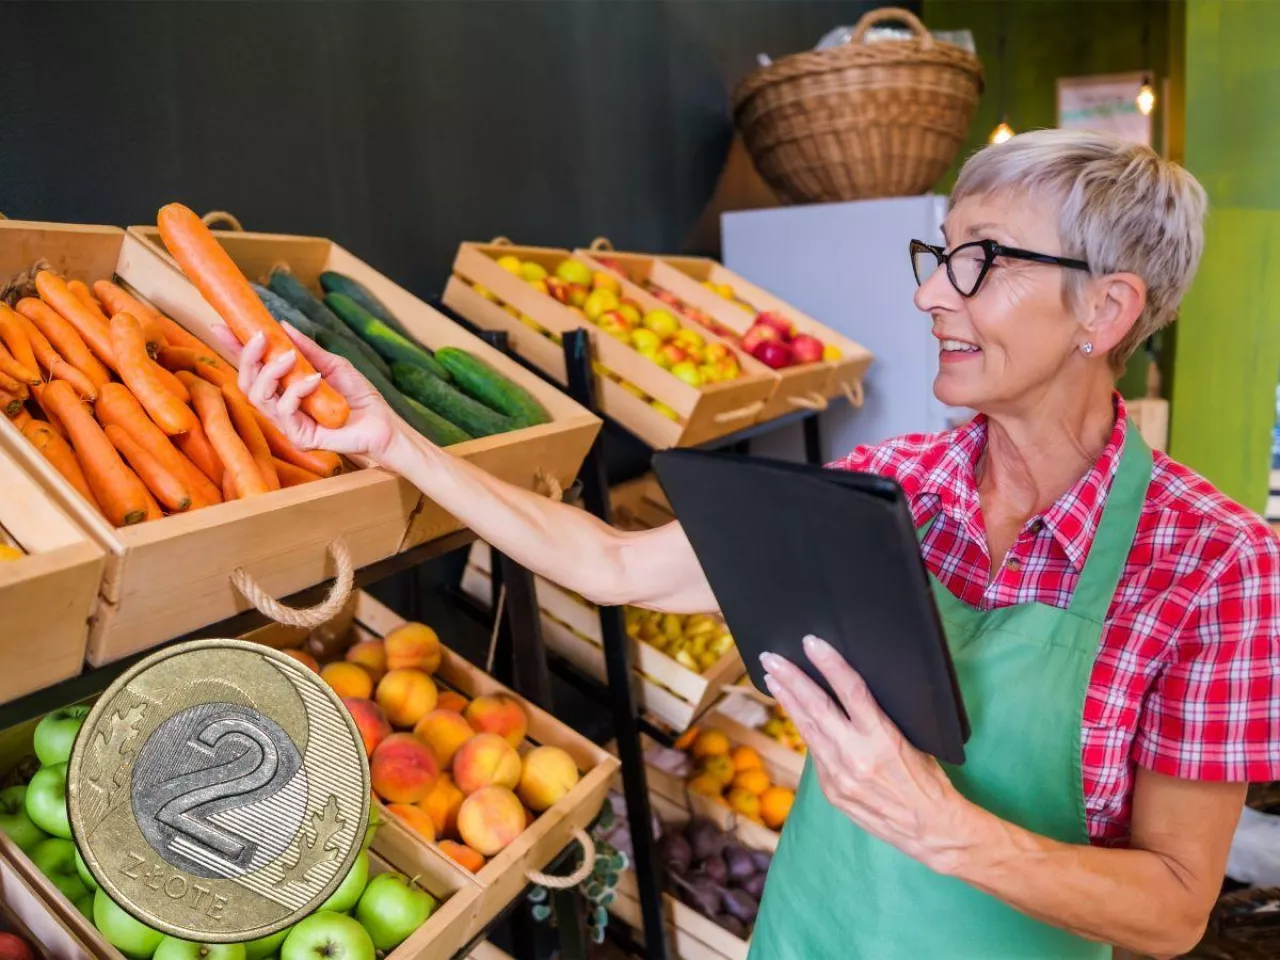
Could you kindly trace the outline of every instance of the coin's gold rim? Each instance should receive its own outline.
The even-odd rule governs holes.
[[[140,922],[157,931],[186,940],[209,943],[240,943],[272,935],[293,925],[312,913],[335,892],[345,878],[362,850],[362,841],[368,826],[371,787],[368,761],[361,764],[362,802],[356,841],[329,883],[305,908],[294,912],[278,924],[226,934],[190,930],[149,917],[121,895],[99,867],[81,834],[77,815],[79,776],[68,778],[67,799],[69,818],[77,849],[100,888],[122,909]],[[80,768],[76,761],[106,707],[118,692],[139,675],[162,661],[191,651],[219,647],[237,648],[278,660],[296,668],[299,662],[268,645],[236,639],[211,638],[185,642],[162,650],[138,663],[115,680],[97,699],[77,734],[69,759],[68,770]],[[312,673],[315,683],[334,704],[345,721],[360,756],[365,757],[363,741],[353,717],[332,688]]]

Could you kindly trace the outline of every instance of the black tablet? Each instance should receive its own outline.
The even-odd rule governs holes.
[[[655,454],[653,467],[698,557],[755,686],[766,694],[759,654],[769,651],[793,661],[831,694],[829,686],[803,653],[802,638],[810,633],[827,640],[865,679],[880,705],[914,745],[948,763],[962,764],[969,730],[962,699],[905,494],[897,483],[885,477],[712,452],[672,450]]]

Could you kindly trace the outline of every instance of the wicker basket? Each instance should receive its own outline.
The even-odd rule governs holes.
[[[984,84],[980,59],[957,46],[936,41],[915,15],[903,9],[885,8],[864,15],[848,45],[786,57],[745,77],[734,94],[734,116],[759,172],[785,202],[830,202],[925,193],[945,173],[965,139]],[[884,21],[906,22],[917,38],[865,43],[867,29]]]

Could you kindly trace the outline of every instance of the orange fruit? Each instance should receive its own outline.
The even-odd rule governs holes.
[[[316,658],[309,653],[299,648],[292,648],[278,651],[296,660],[314,672],[319,674],[320,668]]]
[[[777,786],[773,786],[764,791],[759,798],[760,816],[764,823],[772,829],[777,830],[781,828],[787,818],[795,798],[794,791],[788,788]]]
[[[759,796],[744,789],[734,788],[727,793],[726,799],[732,810],[753,820],[759,820],[761,805]]]
[[[731,754],[736,772],[751,769],[763,768],[763,761],[757,751],[750,747],[744,746],[734,747]]]
[[[740,770],[733,779],[732,784],[734,788],[741,789],[758,796],[762,794],[772,785],[768,774],[764,769],[752,768],[753,769]]]
[[[716,799],[720,798],[723,790],[723,784],[714,778],[704,774],[693,777],[686,786],[690,792],[700,795]]]
[[[675,749],[685,751],[689,749],[700,734],[700,728],[696,726],[691,726],[675,740],[673,745]]]
[[[694,757],[700,759],[712,756],[725,755],[729,753],[731,745],[726,735],[718,730],[707,730],[697,736],[692,745],[691,751]]]
[[[704,759],[698,769],[700,774],[714,779],[724,787],[729,785],[733,781],[735,774],[731,760],[725,755],[714,755]]]

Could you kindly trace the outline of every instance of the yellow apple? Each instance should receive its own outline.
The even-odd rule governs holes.
[[[621,283],[618,277],[606,271],[596,271],[592,276],[591,285],[594,290],[606,290],[612,293],[616,296],[621,294]]]
[[[475,292],[485,299],[492,302],[497,302],[498,299],[495,294],[487,288],[480,284],[473,284],[473,288]]]
[[[578,261],[569,259],[561,262],[556,269],[556,275],[570,284],[580,285],[585,288],[590,287],[592,280],[592,272],[586,265]]]
[[[838,347],[829,344],[824,347],[822,357],[824,361],[833,362],[842,359],[842,354]]]
[[[505,255],[497,259],[498,265],[509,272],[517,276],[522,276],[522,264],[518,257],[511,255]]]
[[[569,304],[574,307],[580,308],[584,308],[590,292],[586,286],[572,283],[569,284]]]
[[[527,261],[521,264],[521,272],[525,280],[532,282],[544,280],[548,275],[548,271],[541,265],[535,262]]]
[[[674,364],[671,368],[671,373],[682,381],[693,387],[701,387],[704,382],[702,375],[696,365],[692,362],[687,360],[682,362]]]
[[[703,337],[695,331],[688,328],[681,328],[672,335],[672,341],[688,350],[700,349],[705,345],[705,341]]]
[[[635,301],[623,298],[620,302],[618,309],[626,316],[633,326],[640,324],[643,313],[640,307]]]
[[[631,345],[642,354],[655,353],[662,345],[661,338],[653,331],[647,328],[641,327],[631,331]]]
[[[679,322],[669,311],[658,309],[646,313],[642,320],[644,326],[664,338],[674,335],[680,328]]]
[[[616,310],[619,305],[617,296],[612,291],[604,289],[595,289],[587,297],[583,304],[583,308],[589,319],[598,320],[605,314]]]
[[[542,279],[530,281],[530,286],[535,290],[543,294],[549,294],[549,289],[546,280]]]
[[[650,404],[652,408],[664,416],[674,421],[678,422],[680,418],[678,413],[673,409],[659,401],[655,400]]]

